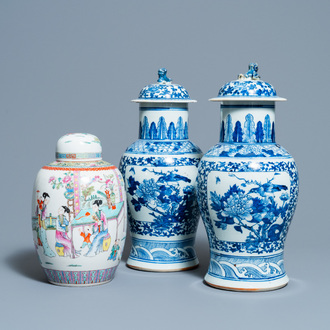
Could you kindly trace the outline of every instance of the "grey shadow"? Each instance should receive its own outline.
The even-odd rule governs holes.
[[[131,247],[131,238],[129,233],[127,230],[127,235],[126,237],[125,244],[122,256],[121,261],[122,262],[126,263],[128,259],[130,253]]]
[[[5,261],[9,268],[17,273],[22,275],[28,278],[41,282],[48,283],[46,276],[43,271],[40,265],[37,254],[35,250],[32,249],[27,251],[26,250],[17,252],[7,257]]]
[[[190,274],[199,278],[200,278],[202,281],[208,270],[210,258],[209,246],[207,242],[203,242],[202,240],[196,240],[195,248],[199,263],[198,267],[193,269],[189,271],[189,275]]]

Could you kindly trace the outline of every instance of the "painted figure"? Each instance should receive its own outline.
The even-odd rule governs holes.
[[[37,229],[38,245],[39,245],[43,247],[44,254],[49,257],[55,257],[55,254],[48,244],[46,230],[47,206],[50,200],[50,197],[48,193],[44,192],[41,199],[38,199],[38,206],[37,210],[38,222],[38,231]]]
[[[93,226],[93,234],[91,235],[92,241],[92,242],[91,246],[89,250],[86,254],[86,256],[94,256],[101,252],[103,252],[103,240],[109,236],[108,233],[108,226],[106,217],[104,213],[100,209],[101,204],[102,206],[102,200],[95,200],[92,206],[94,213],[92,217],[95,221],[94,225]]]
[[[121,241],[117,240],[116,240],[112,248],[110,256],[109,256],[108,260],[113,260],[114,262],[117,258],[119,249],[120,249],[119,242]]]
[[[60,206],[58,210],[58,216],[56,226],[56,235],[55,233],[56,241],[56,252],[57,252],[59,256],[70,256],[71,254],[72,244],[70,239],[67,234],[69,230],[70,223],[65,214],[69,217],[70,211],[68,207],[66,206]]]
[[[85,230],[80,233],[80,236],[82,236],[84,240],[83,241],[81,248],[85,248],[87,245],[90,250],[91,245],[91,241],[90,239],[92,234],[91,233],[91,229],[90,227],[86,227]]]

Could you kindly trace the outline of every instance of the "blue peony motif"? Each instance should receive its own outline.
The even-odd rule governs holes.
[[[252,198],[247,195],[243,194],[242,192],[238,192],[229,197],[227,201],[224,202],[224,209],[221,213],[222,216],[226,217],[230,217],[239,221],[245,220],[249,221],[253,219],[251,213],[253,212],[252,205],[253,207],[253,202]]]
[[[154,201],[157,197],[159,193],[158,192],[158,188],[156,183],[153,178],[148,180],[143,180],[143,182],[139,185],[137,190],[136,193],[137,196],[147,202],[149,202]]]
[[[285,202],[285,201],[289,200],[290,197],[288,193],[285,193],[281,195],[280,198],[281,200]]]

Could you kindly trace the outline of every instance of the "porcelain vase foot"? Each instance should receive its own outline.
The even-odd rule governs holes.
[[[220,279],[209,274],[207,274],[204,279],[207,284],[213,287],[220,289],[232,291],[252,291],[250,292],[259,291],[270,291],[279,289],[287,285],[289,280],[288,276],[286,275],[282,278],[270,281],[262,282],[252,282],[236,281]]]
[[[195,268],[198,267],[199,263],[198,259],[196,257],[194,260],[187,262],[168,264],[153,264],[145,262],[137,261],[130,258],[129,258],[127,262],[127,266],[130,268],[143,271],[158,272],[172,272],[190,270]]]

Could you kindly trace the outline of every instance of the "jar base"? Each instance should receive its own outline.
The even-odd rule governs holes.
[[[196,258],[193,260],[186,262],[179,263],[163,264],[155,264],[133,260],[130,257],[127,261],[127,266],[130,268],[137,270],[153,272],[173,272],[190,270],[196,268],[199,264],[199,260]]]
[[[73,286],[71,287],[80,286],[92,286],[104,284],[110,282],[114,277],[117,266],[106,269],[95,270],[79,271],[66,271],[58,270],[43,268],[46,275],[48,281],[53,284],[61,286]]]
[[[90,283],[82,284],[84,283],[76,284],[64,283],[49,281],[49,283],[60,286],[71,287],[83,287],[94,286],[106,284],[112,281],[112,278],[111,280],[103,281],[105,282]]]
[[[270,291],[279,289],[284,287],[288,284],[289,280],[287,275],[279,279],[260,282],[235,281],[229,280],[220,279],[210,275],[206,274],[204,278],[205,283],[215,288],[231,291],[251,292],[264,291]]]

